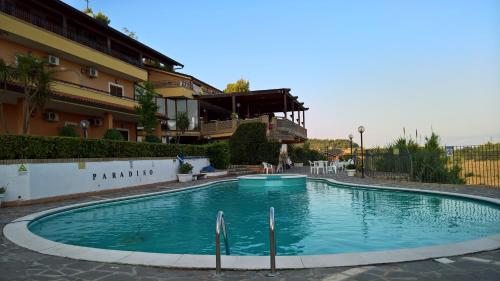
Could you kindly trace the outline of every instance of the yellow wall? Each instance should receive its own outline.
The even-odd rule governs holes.
[[[70,40],[64,37],[48,31],[2,13],[0,13],[0,26],[6,31],[35,42],[79,58],[97,65],[109,68],[135,78],[140,81],[144,81],[147,80],[147,71],[95,50]]]
[[[93,118],[95,116],[90,116],[64,112],[53,110],[48,110],[51,111],[57,112],[59,116],[59,122],[50,122],[46,121],[42,112],[35,112],[30,121],[30,135],[49,136],[58,136],[60,128],[64,126],[67,122],[76,124],[78,125],[81,120]],[[9,134],[20,134],[22,130],[21,124],[18,124],[19,119],[16,115],[16,109],[22,105],[18,104],[14,105],[8,104],[3,104]],[[117,120],[113,120],[113,128],[122,129],[128,129],[130,138],[130,141],[136,141],[136,123]],[[89,138],[102,138],[107,129],[105,125],[97,127],[92,125],[89,129],[88,134]],[[0,124],[0,134],[6,133],[3,124]],[[83,132],[81,128],[76,128],[76,132],[81,136],[83,136]]]
[[[52,68],[55,72],[55,78],[61,80],[108,92],[109,92],[109,82],[123,86],[124,92],[124,96],[133,99],[134,95],[134,84],[132,81],[117,77],[101,71],[97,78],[91,78],[87,76],[85,67],[77,63],[65,60],[60,58],[60,65]],[[104,102],[133,108],[136,104],[134,101],[124,99],[85,89],[67,85],[62,85],[58,83],[54,83],[53,90],[64,94],[68,94]],[[0,39],[0,58],[3,58],[6,63],[10,64],[14,63],[14,58],[16,54],[26,54],[30,53],[36,56],[45,58],[49,55],[45,52],[29,48],[6,40]]]

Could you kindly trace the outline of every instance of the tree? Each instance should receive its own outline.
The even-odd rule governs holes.
[[[97,12],[99,13],[95,14],[94,18],[99,21],[107,25],[109,25],[111,21],[110,20],[106,15],[101,12]]]
[[[110,140],[117,140],[122,141],[124,140],[123,136],[117,129],[111,128],[106,131],[103,137],[103,139]]]
[[[139,93],[137,96],[139,106],[136,107],[136,111],[139,116],[139,125],[143,127],[144,132],[148,135],[151,135],[156,126],[158,121],[156,115],[159,108],[155,101],[155,95],[154,89],[151,83],[145,81],[144,88],[140,88]]]
[[[84,9],[81,11],[89,16],[94,17],[95,17],[95,16],[92,9],[88,7]]]
[[[23,126],[22,130],[23,134],[29,134],[29,126],[31,117],[35,110],[43,111],[47,102],[50,100],[51,88],[53,81],[54,71],[46,68],[47,63],[45,59],[39,58],[30,54],[25,55],[16,55],[17,65],[13,70],[13,78],[19,83],[23,90],[23,96],[24,100],[23,107]]]
[[[11,66],[6,64],[4,60],[0,58],[0,83],[2,83],[3,87],[3,92],[6,92],[7,88],[7,81],[11,79],[13,74],[12,68]],[[3,124],[5,133],[8,134],[9,132],[5,115],[3,107],[3,104],[0,100],[0,121]]]
[[[123,33],[124,33],[128,36],[133,39],[138,40],[138,37],[135,32],[132,31],[125,27],[122,28]]]
[[[242,78],[233,83],[228,83],[225,90],[223,91],[226,93],[242,92],[246,92],[250,91],[250,86],[249,81]]]
[[[176,127],[178,132],[177,137],[177,144],[179,144],[180,140],[180,136],[188,129],[189,125],[189,120],[188,116],[186,112],[178,112],[176,120]]]

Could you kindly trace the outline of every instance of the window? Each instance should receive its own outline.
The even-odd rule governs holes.
[[[198,130],[199,123],[198,117],[199,119],[198,108],[198,101],[189,99],[167,99],[167,115],[168,119],[167,124],[169,130],[176,130],[176,120],[179,113],[183,112],[187,114],[189,121],[189,125],[188,130]]]
[[[109,91],[112,96],[121,97],[123,97],[123,86],[118,84],[115,84],[110,82],[109,85]]]

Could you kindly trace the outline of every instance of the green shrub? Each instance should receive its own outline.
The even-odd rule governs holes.
[[[230,153],[230,162],[233,164],[259,164],[262,162],[266,162],[275,164],[278,163],[280,144],[278,143],[269,142],[266,135],[266,124],[262,123],[249,123],[240,125],[229,141]]]
[[[76,131],[74,126],[64,126],[60,128],[59,132],[59,136],[64,137],[79,137],[78,133]]]
[[[183,163],[180,167],[180,174],[187,174],[191,173],[191,172],[193,168],[193,166],[191,164],[187,163]]]
[[[348,164],[346,167],[346,169],[351,170],[356,170],[356,165],[354,164]]]
[[[219,169],[226,169],[229,165],[230,156],[229,149],[229,145],[227,141],[219,141],[221,142],[216,142],[205,145],[207,153],[207,155],[210,159],[211,164],[214,168]]]
[[[185,145],[146,143],[142,143],[96,139],[87,139],[58,137],[25,136],[17,135],[0,135],[0,159],[52,159],[75,158],[106,158],[147,157],[175,157],[181,152],[187,156],[206,156],[206,150],[205,146],[195,145]]]
[[[161,139],[154,135],[146,135],[144,141],[150,143],[161,143]]]
[[[110,140],[118,140],[123,141],[124,139],[122,134],[117,130],[113,128],[112,129],[108,129],[105,133],[103,137],[103,139]]]

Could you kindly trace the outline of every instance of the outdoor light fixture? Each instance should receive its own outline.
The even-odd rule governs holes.
[[[84,135],[84,139],[87,139],[88,137],[88,129],[90,125],[90,122],[87,120],[81,120],[80,122],[80,126],[83,130]]]
[[[359,134],[360,132],[361,140],[361,162],[362,178],[364,178],[364,161],[363,144],[363,134],[365,131],[365,130],[364,126],[359,126],[358,129]]]
[[[353,154],[352,149],[352,144],[353,134],[349,134],[348,136],[350,140],[350,151],[351,159]]]

